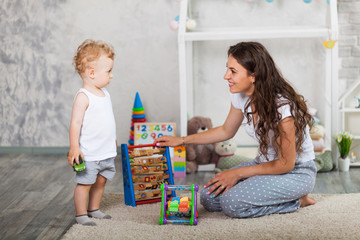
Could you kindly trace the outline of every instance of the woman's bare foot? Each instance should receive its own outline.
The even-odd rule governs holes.
[[[306,195],[300,198],[300,207],[305,207],[307,206],[316,204],[316,200],[315,199],[310,197],[307,195]]]

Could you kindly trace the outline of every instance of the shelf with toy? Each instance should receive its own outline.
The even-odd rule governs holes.
[[[356,161],[358,162],[350,163],[350,167],[360,167],[360,161]]]
[[[155,144],[140,145],[128,146],[122,143],[121,148],[123,177],[125,204],[133,206],[140,204],[155,202],[161,201],[161,194],[160,185],[164,183],[174,184],[170,155],[168,147],[162,148],[157,148],[149,149],[149,147],[155,147]],[[174,192],[168,191],[167,195],[175,196]]]
[[[349,87],[347,91],[343,94],[339,100],[339,108],[341,119],[341,130],[349,132],[352,134],[354,142],[354,146],[351,150],[355,156],[360,156],[359,142],[360,138],[360,129],[359,125],[360,115],[360,81],[356,81]],[[360,160],[356,161],[354,160],[350,163],[350,167],[360,167]]]
[[[350,155],[350,167],[360,167],[360,159],[357,158],[355,153],[352,151]],[[355,148],[357,148],[356,146]],[[354,150],[353,148],[352,150]]]
[[[194,31],[184,33],[184,41],[193,41],[216,40],[230,40],[253,39],[266,39],[289,38],[300,38],[329,37],[329,28],[324,26],[275,26],[273,27],[252,27],[230,28],[199,28]]]
[[[340,112],[349,113],[360,113],[360,108],[344,108],[340,110]]]
[[[199,68],[199,62],[206,47],[211,47],[215,44],[204,42],[209,41],[250,40],[254,41],[261,40],[269,42],[290,42],[294,40],[317,41],[325,47],[320,56],[324,56],[324,68],[317,68],[327,74],[321,74],[324,78],[322,89],[325,101],[315,101],[324,116],[324,123],[327,137],[331,138],[338,130],[338,99],[337,95],[338,69],[338,44],[335,44],[338,36],[337,1],[333,1],[311,4],[307,0],[304,4],[293,1],[276,1],[270,5],[255,0],[251,3],[243,1],[229,1],[225,3],[221,1],[199,1],[181,0],[178,31],[180,99],[180,136],[187,136],[187,120],[195,115],[199,115],[196,97],[196,82],[202,74],[196,75],[195,67]],[[191,24],[195,27],[189,28],[188,23],[189,19],[193,19],[196,24]],[[211,49],[211,59],[215,58],[216,49]],[[301,11],[294,11],[288,7],[300,7]],[[333,141],[327,141],[331,149],[335,146]],[[199,49],[205,46],[199,54],[195,48]],[[200,115],[207,115],[203,109]],[[318,10],[320,14],[313,14]],[[207,62],[202,64],[206,66]]]
[[[352,146],[350,150],[351,151],[350,158],[350,167],[360,167],[360,158],[358,156],[360,155],[359,153],[360,135],[352,135],[353,139]]]

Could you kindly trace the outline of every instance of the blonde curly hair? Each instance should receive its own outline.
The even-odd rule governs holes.
[[[73,60],[73,64],[75,68],[75,69],[80,75],[89,67],[89,63],[90,63],[97,59],[102,55],[104,55],[108,57],[113,60],[115,55],[114,50],[112,46],[102,41],[97,41],[90,39],[86,39],[77,49],[76,55],[74,56]]]

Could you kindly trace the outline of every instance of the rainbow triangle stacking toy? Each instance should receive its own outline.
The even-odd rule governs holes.
[[[129,145],[134,145],[134,123],[139,122],[146,122],[146,117],[142,103],[138,92],[136,92],[136,94],[134,104],[132,111],[132,121],[130,131],[129,142],[128,140]]]

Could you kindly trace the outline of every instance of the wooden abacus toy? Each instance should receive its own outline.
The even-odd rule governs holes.
[[[121,147],[122,161],[124,190],[125,204],[135,207],[136,205],[161,201],[161,191],[160,187],[162,183],[174,184],[169,148],[167,147],[150,149],[147,147],[155,147],[155,144],[141,145],[127,146],[127,144],[122,144]],[[171,196],[175,197],[175,192],[169,191],[166,193]],[[143,149],[136,149],[141,148]]]

